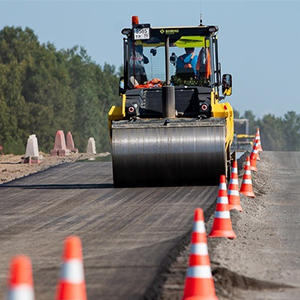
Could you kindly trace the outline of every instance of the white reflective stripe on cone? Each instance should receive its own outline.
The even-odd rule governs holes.
[[[233,184],[238,185],[238,179],[231,179],[230,182],[230,184]]]
[[[250,179],[244,179],[243,182],[245,184],[252,184],[252,180]]]
[[[189,267],[187,271],[187,277],[198,278],[210,278],[212,277],[211,270],[210,266],[192,266],[194,267]]]
[[[7,296],[6,300],[34,300],[34,295],[33,288],[30,286],[25,284],[21,284],[14,288],[12,288],[7,292]]]
[[[239,196],[239,192],[236,190],[229,190],[228,193],[228,195]]]
[[[229,211],[215,211],[215,218],[230,219],[230,215]]]
[[[195,221],[193,225],[193,232],[204,233],[206,232],[205,229],[204,221]]]
[[[222,190],[226,190],[226,183],[220,183],[219,185],[219,189]]]
[[[218,197],[217,202],[218,203],[224,204],[228,204],[228,197]]]
[[[65,280],[71,283],[78,284],[83,282],[84,280],[83,265],[82,261],[81,261],[77,259],[72,259],[67,262],[63,264],[61,272],[61,279]]]
[[[238,173],[238,172],[237,168],[232,168],[232,173]]]
[[[195,244],[191,244],[190,254],[191,252],[191,254],[202,255],[208,255],[208,251],[207,244],[205,243],[199,243]]]
[[[245,173],[247,175],[251,175],[251,170],[246,170]]]

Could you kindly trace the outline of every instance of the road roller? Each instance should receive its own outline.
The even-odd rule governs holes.
[[[230,163],[230,148],[234,135],[233,110],[230,104],[223,100],[232,93],[232,76],[228,74],[221,75],[221,66],[218,59],[218,26],[204,26],[201,21],[199,26],[153,27],[147,23],[140,23],[137,16],[132,16],[132,27],[122,29],[123,38],[124,56],[123,74],[120,78],[120,105],[112,106],[108,114],[112,160],[114,187],[157,186],[212,185],[218,184],[221,174],[227,174]]]

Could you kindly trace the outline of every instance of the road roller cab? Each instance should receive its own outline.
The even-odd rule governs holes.
[[[124,75],[120,80],[120,87],[121,105],[112,107],[109,112],[109,126],[112,148],[113,173],[115,186],[199,185],[210,183],[217,183],[221,174],[226,174],[230,157],[230,148],[233,138],[233,110],[229,103],[220,103],[225,97],[231,95],[232,79],[230,74],[226,74],[221,77],[221,69],[218,60],[217,26],[173,27],[158,27],[153,28],[148,24],[139,24],[137,17],[132,17],[132,27],[123,29],[124,41]],[[222,92],[220,96],[219,90],[222,85]]]

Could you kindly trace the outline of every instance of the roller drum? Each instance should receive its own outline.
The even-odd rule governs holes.
[[[215,125],[204,126],[199,122],[190,123],[186,124],[163,124],[157,124],[149,126],[114,126],[112,133],[112,149],[113,171],[114,183],[115,187],[146,186],[165,186],[218,184],[220,175],[226,173],[225,134],[225,126]]]

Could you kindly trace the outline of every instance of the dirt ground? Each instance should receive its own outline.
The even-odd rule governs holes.
[[[110,153],[89,154],[85,153],[73,153],[65,157],[61,156],[53,156],[40,152],[42,158],[40,163],[31,163],[33,164],[26,163],[22,163],[23,160],[21,155],[0,155],[0,184],[11,181],[15,179],[20,178],[39,171],[44,170],[52,166],[53,166],[68,162],[74,162],[78,160],[93,159],[99,157],[106,156]]]
[[[215,284],[216,294],[220,300],[271,300],[300,299],[299,271],[296,272],[300,257],[298,247],[290,250],[283,242],[284,237],[280,234],[279,229],[283,224],[288,229],[288,219],[299,218],[296,207],[287,217],[286,211],[292,204],[284,204],[281,197],[281,187],[277,185],[281,181],[273,182],[271,173],[277,168],[270,153],[261,153],[262,162],[258,162],[258,173],[252,172],[253,188],[256,198],[250,198],[240,195],[244,211],[240,213],[235,210],[231,211],[232,227],[238,238],[231,240],[224,238],[208,238],[208,246],[212,272]],[[178,300],[182,299],[184,284],[190,252],[190,245],[188,244],[185,249],[173,264],[171,268],[164,276],[166,280],[163,290],[162,300]],[[206,232],[210,232],[214,217],[213,213],[206,221]],[[241,184],[243,172],[239,172],[239,180]],[[277,203],[272,199],[278,194]],[[283,206],[279,213],[277,208]]]

